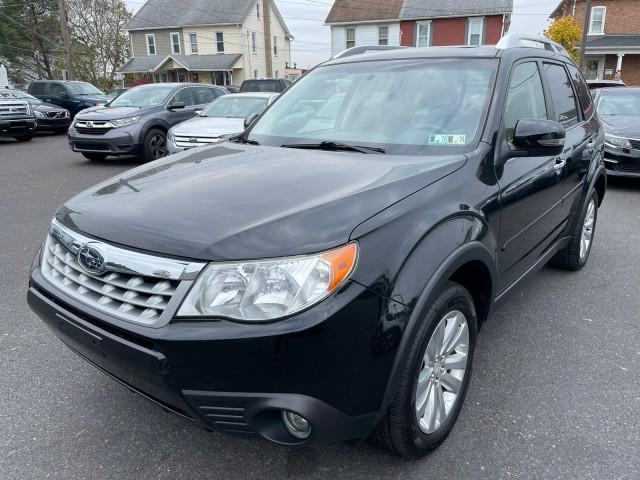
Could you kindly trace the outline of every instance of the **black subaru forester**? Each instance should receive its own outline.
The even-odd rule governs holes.
[[[357,48],[317,67],[294,85],[240,136],[227,143],[178,154],[135,169],[86,190],[59,208],[31,270],[28,304],[75,353],[126,386],[171,411],[206,428],[247,436],[256,435],[287,446],[316,441],[356,441],[372,435],[394,452],[409,457],[422,455],[442,442],[454,425],[468,388],[477,333],[499,300],[521,280],[548,262],[568,270],[580,270],[589,258],[599,207],[606,191],[602,128],[583,77],[562,47],[542,39],[510,36],[496,47],[401,49],[360,53]]]

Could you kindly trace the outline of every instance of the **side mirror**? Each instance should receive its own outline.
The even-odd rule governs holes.
[[[549,120],[537,119],[523,119],[517,122],[514,133],[512,145],[517,149],[511,152],[513,156],[549,156],[558,155],[563,153],[566,135],[564,127],[558,122]]]
[[[59,98],[69,98],[69,94],[65,91],[60,91],[58,95]]]
[[[194,112],[195,115],[200,115],[202,113],[203,109],[196,109]]]
[[[182,109],[185,108],[185,103],[183,102],[172,102],[166,107],[170,110]]]
[[[260,115],[259,113],[254,113],[244,119],[244,125],[245,129],[252,125],[257,119]]]

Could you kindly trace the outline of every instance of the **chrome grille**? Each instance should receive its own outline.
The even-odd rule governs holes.
[[[53,285],[68,295],[100,311],[129,322],[149,326],[161,326],[169,320],[163,317],[163,313],[176,292],[182,280],[192,280],[204,265],[161,258],[122,249],[89,239],[66,228],[54,221],[44,247],[41,265],[43,276]],[[94,246],[104,252],[106,272],[96,275],[87,272],[78,260],[78,251],[85,245]],[[120,270],[114,272],[113,265]],[[142,271],[146,267],[151,271]]]
[[[46,113],[49,118],[62,118],[66,117],[66,112],[60,111],[50,111]]]
[[[100,135],[104,134],[112,129],[113,127],[111,123],[107,121],[87,121],[79,120],[75,122],[74,126],[77,132],[84,134],[95,135]]]
[[[212,144],[222,142],[226,138],[219,136],[205,136],[201,135],[195,136],[185,136],[175,135],[175,143],[177,147],[184,148],[194,148],[200,146]]]
[[[2,102],[0,105],[0,118],[5,117],[9,117],[13,118],[20,117],[29,117],[27,105],[25,102],[18,103],[14,102]]]

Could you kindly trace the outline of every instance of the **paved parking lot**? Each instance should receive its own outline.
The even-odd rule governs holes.
[[[490,479],[640,479],[640,189],[640,181],[613,182],[601,211],[590,264],[576,275],[547,268],[518,288],[481,331],[469,394],[457,425],[443,447],[420,461],[402,461],[369,444],[357,447],[338,445],[285,449],[258,440],[248,441],[200,430],[138,397],[82,361],[64,347],[28,309],[25,301],[29,264],[43,238],[56,206],[81,189],[137,165],[136,159],[90,162],[68,150],[64,136],[39,136],[27,145],[0,140],[0,479],[177,478],[235,478]]]

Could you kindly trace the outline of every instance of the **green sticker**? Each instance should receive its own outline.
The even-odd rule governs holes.
[[[439,134],[434,134],[429,136],[428,141],[428,145],[466,145],[466,135]]]

